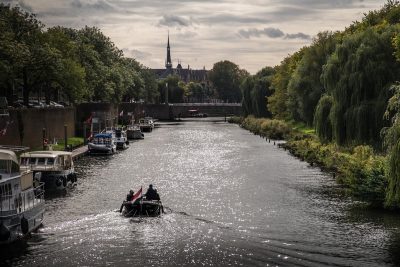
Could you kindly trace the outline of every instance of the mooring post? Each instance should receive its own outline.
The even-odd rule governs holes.
[[[68,144],[67,137],[67,125],[64,125],[64,150],[67,151]]]
[[[42,131],[42,146],[44,151],[45,149],[45,148],[47,144],[46,143],[46,139],[45,141],[46,137],[46,128],[43,128]]]

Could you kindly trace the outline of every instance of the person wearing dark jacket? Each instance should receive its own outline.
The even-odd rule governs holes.
[[[130,190],[126,197],[126,201],[131,201],[134,194],[134,191],[132,190]]]
[[[148,189],[145,195],[147,200],[157,200],[157,195],[158,197],[157,191],[153,189],[153,185],[151,184],[150,184]],[[158,198],[159,200],[159,197]]]

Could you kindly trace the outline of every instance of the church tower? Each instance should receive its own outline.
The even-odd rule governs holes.
[[[168,37],[167,50],[167,57],[165,65],[166,69],[171,69],[172,67],[172,63],[170,51],[169,35],[169,31],[168,33]]]

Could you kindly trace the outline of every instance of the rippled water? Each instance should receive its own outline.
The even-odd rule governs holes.
[[[332,177],[291,156],[285,151],[234,125],[209,120],[185,121],[177,125],[164,124],[140,141],[132,143],[129,149],[109,157],[86,157],[76,163],[79,174],[78,185],[63,196],[48,198],[44,226],[28,240],[27,245],[7,256],[2,252],[2,264],[21,266],[204,266],[244,265],[249,266],[386,266],[400,264],[400,216],[394,214],[365,210],[342,194]],[[116,211],[130,188],[136,191],[142,186],[144,191],[151,182],[158,190],[168,213],[159,218],[148,218],[141,220],[121,217]]]

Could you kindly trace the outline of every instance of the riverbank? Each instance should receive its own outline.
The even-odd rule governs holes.
[[[344,186],[346,193],[357,199],[365,202],[374,207],[384,208],[386,189],[388,184],[386,174],[386,157],[375,153],[372,147],[363,145],[352,148],[344,148],[331,143],[325,144],[321,143],[311,130],[301,129],[284,121],[261,118],[255,118],[250,116],[246,118],[232,117],[229,122],[238,124],[242,127],[254,133],[269,139],[283,139],[287,142],[279,145],[295,156],[313,165],[319,166],[323,170],[332,173],[338,183]]]

